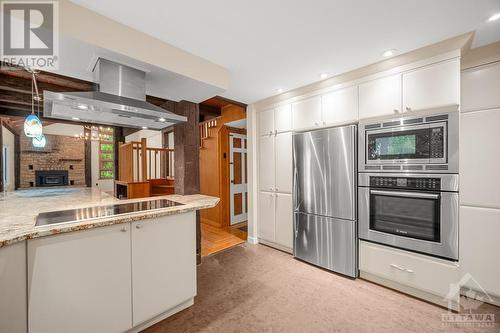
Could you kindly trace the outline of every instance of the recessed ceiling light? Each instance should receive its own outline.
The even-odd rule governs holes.
[[[323,79],[327,78],[328,76],[328,74],[326,73],[322,73],[321,75],[320,73],[320,78]]]
[[[160,122],[164,122],[167,120],[165,118],[161,117],[157,120]]]
[[[279,88],[276,90],[278,93],[282,93],[284,91],[283,88]]]
[[[496,20],[500,19],[500,13],[497,13],[495,14],[490,17],[489,16],[488,22],[496,21]]]
[[[397,50],[395,49],[390,49],[385,51],[384,51],[382,55],[384,56],[382,57],[390,57],[394,55]]]
[[[72,120],[78,121],[81,119],[77,117],[72,117]]]
[[[146,126],[142,126],[142,130],[143,128],[144,130],[149,128]]]

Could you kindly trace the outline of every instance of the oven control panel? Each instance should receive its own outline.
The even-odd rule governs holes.
[[[373,187],[400,188],[410,189],[439,190],[441,189],[441,182],[440,178],[431,178],[409,177],[394,177],[374,176],[370,176],[370,186]]]

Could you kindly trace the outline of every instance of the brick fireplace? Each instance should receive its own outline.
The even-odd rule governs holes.
[[[20,188],[51,186],[62,186],[66,185],[85,186],[85,142],[78,138],[68,136],[54,135],[45,135],[47,143],[44,148],[38,148],[33,146],[31,139],[21,134],[20,175]]]

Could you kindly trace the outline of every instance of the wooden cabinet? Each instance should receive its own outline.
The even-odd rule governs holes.
[[[403,73],[402,79],[403,91],[403,110],[410,111],[460,104],[460,60],[457,58],[420,68],[407,72]]]
[[[274,193],[270,192],[264,192],[260,191],[259,194],[259,204],[258,237],[271,242],[275,242],[275,198]]]
[[[296,130],[321,126],[322,122],[321,113],[321,96],[317,96],[299,101],[292,104],[292,111],[293,129]]]
[[[396,249],[363,241],[359,242],[359,268],[362,273],[367,273],[375,279],[380,278],[390,286],[405,292],[445,306],[449,305],[444,299],[450,291],[450,284],[457,283],[460,279],[458,265],[452,262],[410,252]],[[458,303],[459,290],[452,297],[453,306],[456,307]],[[399,286],[407,286],[413,289],[408,289],[403,287],[399,288]],[[397,283],[392,286],[391,282]]]
[[[259,121],[259,135],[264,136],[292,130],[292,121],[291,104],[286,104],[278,107],[274,109],[271,109],[260,112],[258,117]]]
[[[0,249],[0,332],[12,332],[27,333],[27,287],[26,283],[27,279],[26,266],[26,242],[20,242],[15,244],[9,245]]]
[[[500,108],[500,62],[495,63],[467,70],[461,73],[461,111],[466,111],[496,108]]]
[[[136,326],[179,305],[193,298],[196,294],[196,219],[194,211],[183,214],[167,216],[145,221],[132,222],[132,259],[133,325]]]
[[[112,226],[28,240],[28,291],[29,295],[28,322],[30,333],[105,332],[123,332],[132,329],[131,287],[131,265],[130,224],[122,224]]]
[[[259,187],[261,191],[274,191],[275,185],[275,136],[273,135],[271,136],[263,136],[260,138],[259,153]]]
[[[291,194],[287,194],[277,193],[275,197],[275,203],[276,207],[275,214],[275,242],[287,248],[292,249],[293,247],[293,202]]]
[[[362,119],[387,115],[396,114],[401,113],[401,73],[369,81],[359,85],[359,118]]]
[[[462,206],[460,209],[460,230],[459,234],[461,273],[462,276],[469,274],[473,279],[469,278],[465,281],[465,285],[477,291],[482,292],[481,287],[491,296],[500,297],[500,267],[498,264],[498,253],[500,253],[500,243],[497,236],[500,235],[500,209],[469,207]]]
[[[325,125],[344,124],[358,121],[358,86],[353,86],[334,91],[322,96],[322,124]]]
[[[259,135],[263,136],[264,135],[269,135],[273,133],[274,131],[274,109],[268,109],[270,110],[261,111],[258,115],[259,131]]]
[[[274,187],[276,192],[291,193],[292,191],[293,176],[292,143],[292,132],[287,132],[275,135],[275,185]]]
[[[500,142],[500,109],[493,109],[484,111],[461,113],[461,118],[460,155],[460,192],[461,204],[475,206],[496,208],[500,208],[500,176],[499,172],[500,160],[500,154],[491,152],[498,152],[498,145]]]

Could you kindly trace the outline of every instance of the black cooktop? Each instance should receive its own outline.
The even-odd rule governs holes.
[[[125,214],[131,213],[165,208],[183,205],[183,204],[164,199],[155,199],[157,200],[152,200],[130,203],[126,203],[98,206],[81,208],[57,211],[40,213],[37,217],[36,226],[40,226],[53,224],[75,222]]]

